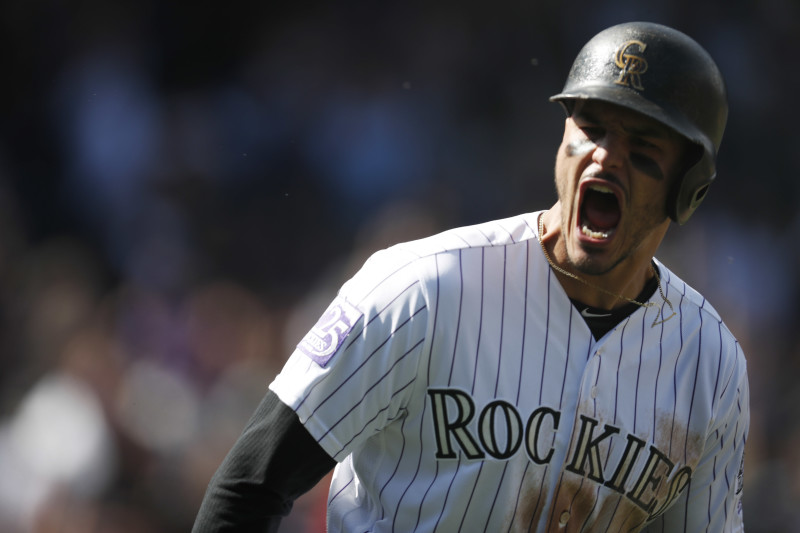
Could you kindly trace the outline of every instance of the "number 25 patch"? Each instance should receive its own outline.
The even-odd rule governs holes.
[[[337,297],[331,304],[319,320],[298,345],[298,349],[307,355],[321,367],[325,367],[336,352],[353,327],[363,315],[360,311],[341,297]]]

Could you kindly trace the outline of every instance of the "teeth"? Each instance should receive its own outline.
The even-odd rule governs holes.
[[[582,225],[581,230],[583,234],[596,239],[606,239],[609,237],[609,233],[605,232],[600,232],[591,230],[590,228],[585,225]]]
[[[613,192],[609,187],[601,185],[593,185],[589,187],[589,188],[595,191],[603,193],[613,194]]]

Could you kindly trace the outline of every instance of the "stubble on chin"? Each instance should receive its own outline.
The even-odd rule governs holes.
[[[579,273],[589,276],[601,276],[609,273],[621,263],[625,260],[626,256],[621,257],[611,260],[610,262],[606,259],[599,257],[600,253],[581,248],[582,254],[581,258],[575,258],[568,254],[567,261],[570,267]]]

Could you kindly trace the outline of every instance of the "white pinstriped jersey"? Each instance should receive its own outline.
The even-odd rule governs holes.
[[[320,321],[301,342],[270,387],[292,409],[323,448],[338,461],[328,500],[328,526],[330,532],[489,531],[740,531],[743,452],[749,424],[748,389],[745,360],[738,343],[706,300],[657,261],[664,288],[678,315],[658,325],[652,324],[664,307],[658,292],[651,298],[659,307],[639,309],[597,341],[545,261],[535,232],[537,212],[447,232],[376,253],[343,288]]]

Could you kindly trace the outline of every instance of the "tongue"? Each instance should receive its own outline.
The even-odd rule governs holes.
[[[589,191],[584,200],[583,212],[584,222],[592,229],[600,231],[605,231],[616,227],[620,219],[620,211],[615,197],[611,194],[601,193]]]

